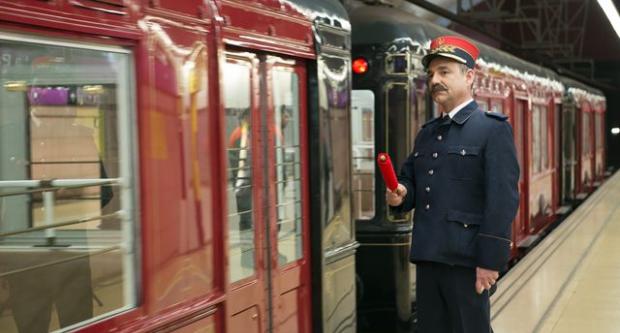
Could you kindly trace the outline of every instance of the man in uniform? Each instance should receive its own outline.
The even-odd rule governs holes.
[[[491,332],[489,292],[509,258],[511,243],[511,224],[515,216],[519,201],[517,186],[519,171],[511,127],[502,114],[481,111],[472,97],[475,61],[479,52],[476,46],[461,37],[443,36],[432,40],[430,51],[422,60],[428,75],[428,87],[434,101],[441,107],[442,115],[426,123],[416,137],[414,150],[402,167],[398,186],[393,192],[388,189],[386,195],[389,204],[403,211],[415,210],[410,259],[416,265],[417,281],[418,330],[423,333],[448,332],[482,333]]]

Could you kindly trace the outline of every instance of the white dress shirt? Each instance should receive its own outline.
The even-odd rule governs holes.
[[[468,100],[452,109],[448,114],[448,116],[452,119],[458,111],[459,111],[467,105],[473,101],[473,98],[468,99]],[[445,113],[444,114],[445,116]]]

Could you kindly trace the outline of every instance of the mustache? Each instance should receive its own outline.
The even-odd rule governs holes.
[[[433,93],[441,91],[447,91],[447,87],[444,86],[438,83],[438,84],[433,85],[431,89],[431,93]]]
[[[431,88],[431,93],[434,93],[440,91],[444,91],[448,90],[448,87],[445,86],[440,83],[435,83]]]

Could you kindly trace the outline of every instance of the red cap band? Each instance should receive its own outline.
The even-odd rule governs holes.
[[[432,59],[438,56],[441,56],[454,59],[465,64],[470,68],[474,68],[475,62],[479,55],[479,49],[472,43],[466,39],[456,36],[441,36],[432,40],[429,52],[422,60],[423,65],[427,67]]]

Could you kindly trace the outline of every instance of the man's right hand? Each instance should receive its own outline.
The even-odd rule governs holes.
[[[402,203],[407,193],[407,190],[405,186],[399,183],[397,187],[394,191],[389,190],[391,189],[386,188],[386,199],[389,205],[392,206],[400,206]]]

